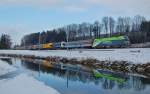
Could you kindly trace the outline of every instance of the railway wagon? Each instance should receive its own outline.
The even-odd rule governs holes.
[[[52,49],[53,47],[53,43],[48,43],[46,44],[34,45],[33,45],[30,47],[27,48],[33,50],[42,49]]]
[[[33,50],[39,49],[39,45],[33,45],[28,49]]]
[[[92,40],[91,39],[89,40],[76,41],[68,42],[63,42],[61,45],[61,47],[66,49],[67,48],[71,49],[74,48],[91,48],[92,46]]]
[[[24,46],[20,46],[22,47],[18,46],[13,49],[18,50],[24,50],[26,48]]]
[[[92,48],[112,48],[121,47],[119,48],[123,47],[127,47],[130,43],[129,38],[126,36],[119,36],[117,37],[103,38],[95,39],[93,43]]]
[[[61,45],[62,42],[56,42],[58,43],[53,43],[53,49],[61,49],[62,48]]]
[[[52,49],[53,47],[53,43],[48,43],[46,44],[40,44],[42,45],[41,49]]]
[[[84,40],[80,41],[75,41],[67,42],[63,42],[53,43],[53,48],[56,49],[65,49],[70,48],[68,49],[79,48],[91,48],[92,46],[92,40]]]

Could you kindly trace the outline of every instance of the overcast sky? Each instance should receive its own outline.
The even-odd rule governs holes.
[[[101,20],[102,17],[105,16],[119,17],[120,16],[130,16],[130,17],[134,16],[138,14],[144,16],[148,19],[150,19],[150,0],[0,0],[0,34],[3,33],[10,34],[12,38],[14,43],[19,43],[21,38],[26,34],[33,32],[41,32],[42,30],[46,30],[55,28],[63,26],[68,24],[75,23],[89,22],[93,22],[96,20]]]

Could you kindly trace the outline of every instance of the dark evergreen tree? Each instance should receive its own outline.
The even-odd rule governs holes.
[[[10,49],[11,47],[11,43],[12,45],[11,41],[10,36],[5,34],[2,34],[0,40],[0,49]]]

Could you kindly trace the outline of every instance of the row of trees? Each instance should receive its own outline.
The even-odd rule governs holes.
[[[25,46],[30,45],[35,45],[41,43],[42,44],[50,42],[55,42],[66,41],[66,32],[62,30],[58,31],[54,29],[55,30],[49,31],[45,31],[47,32],[43,31],[42,33],[37,32],[39,33],[34,33],[24,36],[22,40],[21,41],[21,45],[23,46],[27,45]]]
[[[132,43],[138,43],[143,42],[150,41],[148,38],[150,36],[148,35],[150,31],[146,30],[145,29],[145,25],[146,27],[148,23],[149,24],[143,16],[138,15],[132,18],[130,17],[119,17],[119,18],[115,20],[114,18],[110,17],[103,17],[101,21],[96,21],[93,23],[87,23],[85,22],[81,24],[71,24],[57,29],[44,31],[41,33],[35,33],[27,35],[26,36],[22,38],[22,45],[27,45],[38,44],[40,39],[40,43],[55,42],[67,41],[66,40],[66,36],[68,35],[69,42],[70,41],[82,40],[96,38],[109,37],[119,35],[128,35],[131,40]],[[144,40],[143,38],[144,36]]]
[[[0,49],[10,49],[11,47],[11,43],[12,45],[11,41],[10,36],[6,34],[2,34],[0,38]]]

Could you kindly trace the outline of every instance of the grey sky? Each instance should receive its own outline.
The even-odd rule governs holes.
[[[138,14],[144,16],[148,19],[150,19],[150,0],[0,0],[0,14],[1,12],[0,19],[0,34],[2,33],[6,33],[11,35],[13,40],[13,42],[19,43],[21,38],[24,34],[27,34],[33,32],[40,32],[43,30],[51,29],[57,27],[73,23],[89,22],[93,22],[94,20],[98,20],[100,21],[103,16],[110,16],[115,17],[124,16],[128,16],[132,17]]]

